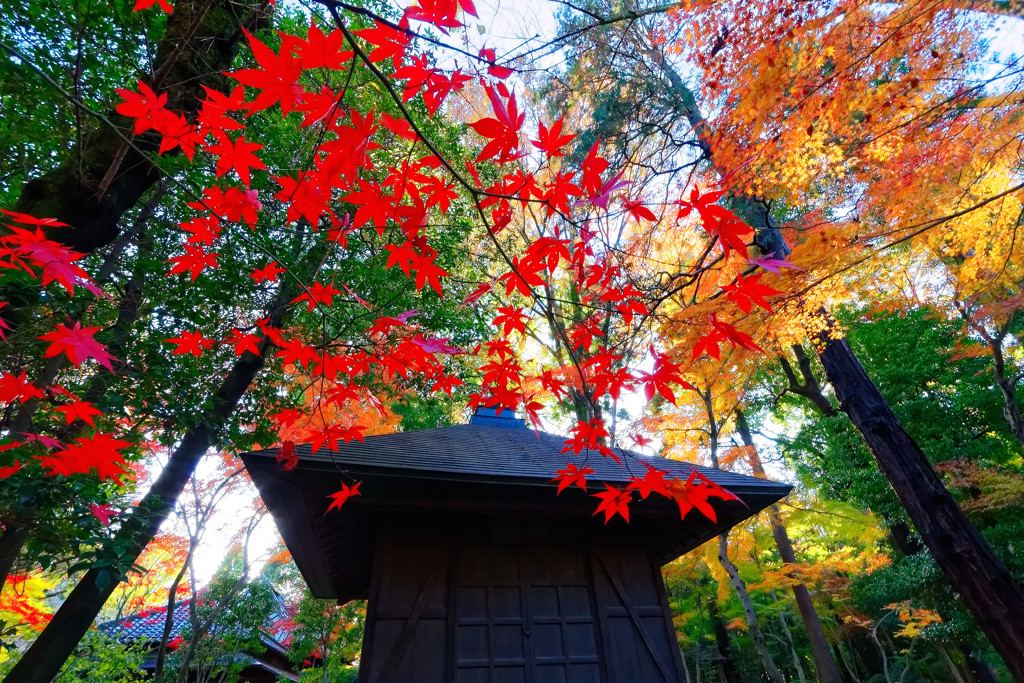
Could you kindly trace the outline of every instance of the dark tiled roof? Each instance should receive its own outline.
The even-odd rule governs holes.
[[[503,520],[531,519],[573,524],[580,539],[591,538],[597,543],[626,541],[647,547],[664,563],[705,542],[789,493],[789,485],[617,449],[622,465],[594,451],[564,452],[566,437],[528,429],[507,410],[500,416],[475,415],[471,424],[411,432],[366,437],[365,442],[340,443],[337,451],[298,446],[299,463],[287,472],[276,461],[277,449],[241,455],[313,595],[343,600],[366,597],[379,531],[429,515],[441,520],[445,515]],[[714,499],[715,521],[693,510],[682,516],[675,502],[656,495],[631,505],[631,522],[627,525],[620,519],[608,524],[594,514],[597,503],[590,494],[603,488],[597,482],[624,483],[647,472],[643,462],[684,480],[695,470],[739,497],[742,502]],[[573,486],[556,497],[557,484],[550,479],[568,463],[590,466],[588,493]],[[360,481],[360,493],[337,510],[328,512],[330,497],[343,482]]]
[[[162,639],[167,611],[166,607],[158,607],[148,609],[121,619],[100,624],[97,628],[121,642],[158,642]],[[173,640],[181,635],[184,629],[189,624],[189,608],[188,599],[177,603],[174,611],[171,634],[169,640]]]
[[[147,642],[157,643],[162,639],[167,612],[167,607],[153,607],[117,620],[100,624],[96,627],[120,642],[142,643]],[[271,621],[262,635],[265,645],[281,650],[290,640],[291,630],[294,626],[283,602],[278,599],[278,609],[271,617]],[[176,603],[172,621],[171,633],[168,640],[172,641],[181,636],[190,623],[190,599],[186,597]]]
[[[470,424],[433,429],[366,437],[365,441],[340,444],[337,452],[321,449],[313,454],[307,444],[295,448],[301,463],[334,463],[342,465],[408,471],[409,475],[449,475],[453,478],[487,479],[550,480],[556,470],[564,469],[567,462],[581,466],[585,464],[595,471],[587,478],[593,481],[628,482],[631,475],[642,476],[647,471],[641,463],[646,463],[684,479],[695,469],[724,488],[762,488],[788,490],[786,486],[744,475],[619,449],[614,450],[624,461],[621,465],[595,451],[564,452],[566,437],[518,426],[505,427],[492,424]],[[276,448],[251,455],[276,456]]]

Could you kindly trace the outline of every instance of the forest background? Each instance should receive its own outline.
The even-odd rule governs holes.
[[[250,543],[263,515],[233,455],[251,448],[279,446],[283,468],[294,462],[297,444],[328,447],[374,433],[463,422],[467,405],[501,406],[570,436],[560,485],[584,485],[586,457],[626,457],[628,447],[763,476],[766,469],[797,486],[788,501],[665,568],[680,641],[692,680],[949,681],[1024,680],[1023,521],[1021,378],[1021,65],[1013,47],[1022,7],[1015,2],[554,4],[551,36],[519,42],[470,2],[270,4],[256,0],[113,3],[20,0],[0,17],[1,205],[9,209],[3,243],[0,495],[3,643],[10,680],[50,680],[68,657],[64,677],[103,665],[131,680],[128,663],[140,653],[89,628],[94,623],[186,600],[194,618],[182,641],[162,643],[158,676],[225,675],[226,655],[259,645],[214,636],[219,618],[259,627],[290,608],[297,662],[311,680],[349,677],[358,648],[360,612],[301,600],[301,582],[280,553],[270,561]],[[647,474],[627,489],[601,491],[594,506],[616,525],[651,492],[678,500],[682,515],[707,513],[712,490]],[[229,531],[236,547],[206,589],[195,564],[224,509],[243,522]],[[338,506],[356,488],[339,473]]]

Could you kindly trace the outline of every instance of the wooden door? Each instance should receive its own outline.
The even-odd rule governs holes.
[[[678,683],[686,680],[680,653],[669,611],[659,567],[650,554],[641,549],[604,549],[595,551],[592,556],[595,594],[599,613],[605,659],[609,683]]]
[[[587,556],[583,551],[546,548],[507,548],[485,546],[460,548],[456,552],[453,576],[452,638],[453,646],[451,679],[458,683],[596,683],[604,680],[597,647],[599,640],[587,565]]]

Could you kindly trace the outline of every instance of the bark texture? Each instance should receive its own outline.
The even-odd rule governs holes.
[[[120,218],[160,179],[160,172],[146,155],[159,149],[160,137],[154,134],[145,134],[132,138],[131,120],[114,113],[110,118],[119,129],[98,125],[83,132],[80,144],[73,146],[60,166],[25,183],[15,210],[40,217],[52,217],[68,224],[71,228],[55,228],[47,236],[85,254],[113,242],[118,235]],[[224,92],[230,84],[221,72],[230,68],[245,28],[252,31],[268,18],[267,0],[179,0],[168,20],[166,33],[158,44],[154,72],[143,77],[147,84],[168,96],[167,107],[193,118],[204,95],[203,85]],[[131,146],[124,141],[126,137],[133,140]]]
[[[1024,594],[1007,569],[963,513],[944,486],[918,445],[901,426],[893,412],[844,339],[819,338],[819,355],[827,376],[843,409],[862,434],[868,446],[937,563],[1004,661],[1016,681],[1024,683]]]

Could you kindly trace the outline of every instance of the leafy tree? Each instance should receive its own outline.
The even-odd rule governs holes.
[[[397,17],[386,8],[325,2],[320,13],[283,18],[281,34],[247,34],[248,53],[221,79],[242,24],[238,16],[209,28],[231,34],[223,43],[192,31],[210,17],[185,1],[167,20],[145,0],[138,8],[161,36],[147,78],[101,94],[95,109],[74,101],[74,112],[114,111],[95,133],[78,124],[72,162],[33,170],[2,242],[8,296],[4,474],[24,479],[26,492],[55,481],[60,493],[22,511],[8,504],[2,558],[10,561],[27,539],[47,533],[37,522],[85,485],[95,504],[122,493],[124,467],[148,448],[168,450],[169,460],[140,504],[99,539],[66,533],[60,547],[66,562],[92,545],[87,572],[13,674],[28,680],[47,680],[164,519],[210,447],[278,444],[283,468],[295,464],[298,443],[330,449],[363,435],[370,412],[406,395],[464,391],[471,405],[518,409],[537,422],[544,396],[566,397],[577,418],[562,484],[580,483],[583,450],[612,458],[619,392],[642,387],[648,399],[675,403],[691,366],[735,370],[734,386],[757,365],[755,353],[812,336],[841,405],[854,419],[942,566],[1010,665],[1024,675],[1012,644],[1020,629],[994,597],[1013,599],[1020,591],[970,527],[820,307],[855,290],[820,287],[880,268],[879,248],[907,247],[916,260],[956,258],[1008,228],[1020,187],[1010,186],[1017,121],[946,90],[947,77],[966,82],[979,45],[975,27],[912,4],[875,11],[839,2],[816,8],[767,3],[742,10],[698,3],[677,10],[583,7],[580,31],[633,45],[634,65],[665,77],[672,96],[641,108],[636,121],[617,108],[613,126],[627,132],[611,148],[586,139],[571,157],[564,116],[528,126],[510,69],[486,48],[475,55],[446,32],[475,11],[470,2],[421,2]],[[635,493],[653,491],[678,501],[683,514],[720,491],[696,481],[651,483],[646,477],[602,494],[601,510],[626,516]],[[704,76],[704,110],[654,36],[670,38]],[[180,78],[163,79],[194,56],[186,38],[223,50]],[[943,134],[954,130],[968,138],[990,129],[984,145],[961,145],[947,159]],[[939,190],[968,198],[967,209],[944,203],[938,219],[924,198]],[[62,201],[77,196],[54,178],[87,186],[86,211],[63,211]],[[762,104],[792,72],[802,78],[781,107]],[[993,581],[964,584],[963,557],[986,565]],[[892,150],[875,143],[895,128],[915,139],[914,149]],[[924,50],[940,39],[966,56],[929,62]],[[588,129],[586,115],[614,104],[597,96],[569,122]],[[16,43],[4,45],[12,60],[46,74]],[[1012,259],[1018,247],[1003,240],[986,268]],[[70,229],[53,224],[46,212],[60,218],[102,217]],[[942,519],[937,526],[917,493],[926,486]],[[942,528],[950,530],[958,552],[945,552],[934,541]],[[819,57],[814,46],[837,37],[843,52]],[[139,28],[103,25],[128,46]],[[443,419],[427,400],[409,421]],[[958,218],[968,215],[988,230],[957,232]],[[342,480],[336,505],[358,492],[356,482]],[[850,173],[811,173],[838,160],[848,163]],[[195,74],[213,74],[216,86],[198,93]],[[915,191],[903,192],[898,182],[917,166]],[[721,29],[684,33],[691,17]],[[683,131],[678,145],[658,146],[664,132]],[[542,362],[529,358],[534,342],[551,350]],[[707,177],[681,173],[711,161]],[[814,114],[799,100],[821,92]],[[172,30],[181,16],[190,17],[184,37]],[[900,214],[882,210],[898,191]],[[847,204],[866,209],[852,218],[840,210]],[[463,112],[473,136],[451,120]],[[780,217],[803,229],[779,231]],[[905,118],[918,102],[927,115]],[[708,187],[728,183],[731,197]],[[77,240],[53,241],[65,229]],[[983,218],[981,208],[1007,209]],[[949,158],[964,174],[947,173]]]
[[[288,655],[292,661],[303,668],[302,680],[306,683],[345,681],[355,681],[358,675],[358,667],[354,665],[361,650],[365,617],[365,603],[356,600],[339,606],[335,601],[315,598],[306,590],[298,604],[294,619],[295,626]]]

